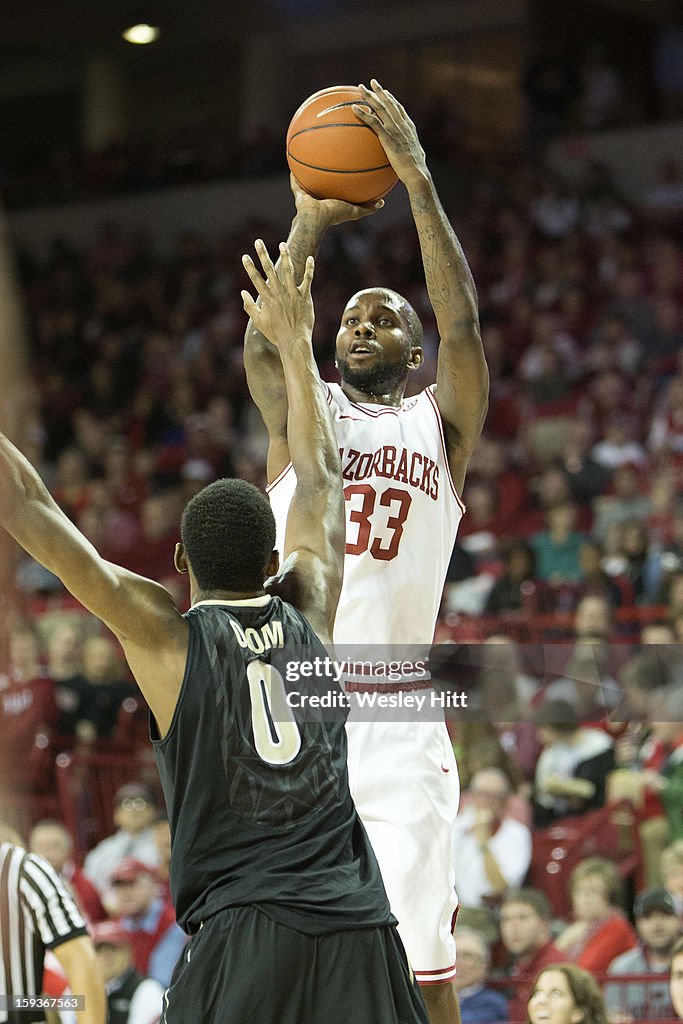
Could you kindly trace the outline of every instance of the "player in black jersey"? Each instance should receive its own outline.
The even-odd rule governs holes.
[[[245,267],[259,295],[259,305],[245,292],[244,307],[263,334],[281,350],[289,404],[288,443],[298,482],[290,513],[282,569],[274,551],[275,525],[268,501],[256,488],[239,480],[216,481],[195,496],[184,511],[175,559],[178,570],[189,574],[192,609],[181,616],[165,588],[104,560],[55,504],[35,471],[5,436],[0,435],[0,522],[31,555],[61,578],[67,589],[117,635],[152,713],[152,733],[172,830],[171,885],[180,924],[192,935],[164,998],[162,1022],[172,1024],[427,1024],[426,1012],[398,937],[375,858],[348,791],[343,714],[317,716],[288,706],[290,687],[278,669],[283,660],[325,661],[343,574],[344,522],[339,454],[311,347],[313,259],[298,286],[286,246],[277,273],[261,241],[256,244],[265,277],[246,256]],[[296,702],[335,687],[331,678],[301,675]],[[275,595],[275,589],[295,595],[296,607]]]

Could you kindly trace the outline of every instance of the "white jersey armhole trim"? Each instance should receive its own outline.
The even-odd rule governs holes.
[[[272,489],[276,487],[289,472],[292,468],[291,460],[278,475],[271,482],[266,485],[266,493],[270,493]],[[325,391],[327,403],[331,406],[333,399],[333,395],[329,386],[325,381],[320,381]]]
[[[461,509],[463,515],[466,511],[466,507],[460,497],[453,481],[450,469],[447,446],[446,445],[442,419],[432,388],[434,386],[429,386],[424,390],[432,406],[436,419],[448,478],[451,489],[456,501]]]
[[[293,468],[291,460],[286,467],[275,477],[273,481],[266,485],[266,493],[270,493],[270,491],[278,485],[289,472]]]

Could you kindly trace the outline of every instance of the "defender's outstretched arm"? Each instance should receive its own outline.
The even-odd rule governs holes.
[[[288,517],[283,566],[278,578],[281,584],[289,574],[294,574],[298,608],[307,615],[317,634],[325,641],[330,640],[342,581],[345,540],[344,504],[339,453],[326,397],[313,355],[311,342],[314,318],[311,290],[314,268],[314,257],[308,257],[300,285],[287,244],[281,243],[279,267],[274,266],[261,240],[255,245],[265,276],[260,275],[249,255],[243,258],[244,265],[261,301],[259,306],[247,292],[242,293],[245,310],[259,329],[279,351],[286,390],[288,447],[297,482]]]

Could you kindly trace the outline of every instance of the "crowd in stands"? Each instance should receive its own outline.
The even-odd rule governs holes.
[[[548,173],[521,165],[483,172],[467,199],[444,194],[479,288],[483,340],[492,380],[490,415],[473,457],[463,496],[467,507],[449,572],[438,636],[445,644],[436,683],[468,691],[468,713],[449,723],[465,791],[458,835],[462,933],[459,974],[464,1023],[526,1020],[527,1000],[551,997],[531,990],[540,969],[567,961],[602,977],[613,1024],[673,1016],[665,982],[683,911],[683,334],[683,195],[634,209],[618,194],[606,167],[592,167],[581,187],[571,187]],[[21,267],[31,330],[32,407],[19,442],[63,508],[105,556],[164,583],[183,609],[189,596],[171,568],[180,510],[196,491],[218,475],[237,475],[263,485],[266,441],[242,372],[241,256],[261,236],[273,251],[285,228],[263,221],[219,237],[182,236],[170,257],[159,257],[145,236],[108,223],[88,251],[76,251],[58,239],[44,263],[23,255]],[[142,703],[111,638],[67,600],[57,579],[17,554],[17,600],[10,617],[8,668],[0,678],[0,770],[5,788],[28,794],[53,794],[55,757],[63,750],[132,749],[135,737],[120,735],[130,701]],[[111,979],[150,976],[163,986],[181,941],[169,909],[167,824],[157,824],[153,797],[141,784],[115,795],[115,833],[80,860],[60,822],[43,823],[31,836],[71,884],[100,933]],[[410,224],[372,233],[361,221],[328,238],[315,268],[316,350],[324,378],[334,376],[334,339],[343,303],[357,287],[388,282],[411,300],[425,325],[425,364],[411,382],[414,391],[434,381],[437,341],[414,230]],[[606,839],[571,865],[542,858],[586,826]],[[567,999],[594,998],[572,972],[563,976]]]
[[[572,872],[570,882],[572,913],[563,921],[546,893],[537,888],[518,885],[526,876],[524,856],[517,856],[511,869],[503,847],[494,844],[496,828],[492,836],[484,830],[475,837],[484,876],[489,877],[489,892],[464,888],[458,920],[458,973],[455,981],[463,1024],[541,1024],[546,1001],[565,987],[556,974],[564,975],[575,1002],[590,996],[593,1016],[586,1017],[587,1024],[673,1021],[683,1007],[681,988],[683,941],[683,841],[668,846],[661,859],[663,884],[642,889],[627,906],[617,863],[598,855],[581,861]],[[161,997],[188,937],[178,928],[168,885],[170,834],[167,818],[157,809],[153,792],[142,783],[124,785],[115,795],[117,831],[100,842],[78,868],[68,830],[57,819],[37,822],[25,839],[14,839],[47,859],[68,885],[89,923],[107,988],[113,1020],[125,1024],[156,1024]],[[506,817],[505,805],[510,793],[502,790],[499,770],[490,769],[478,772],[473,781],[470,809],[496,804],[500,820],[520,822]],[[60,995],[66,982],[54,960],[48,960],[45,981],[47,994]],[[461,846],[459,885],[466,882],[469,869],[461,864],[473,851]],[[571,1014],[552,1020],[559,1024],[580,1024]],[[590,987],[580,997],[583,981]]]
[[[539,611],[572,611],[586,594],[605,594],[615,608],[663,606],[677,640],[683,632],[677,613],[683,603],[683,510],[680,499],[683,448],[683,299],[681,239],[683,195],[667,228],[621,200],[605,167],[593,167],[581,189],[569,189],[550,175],[521,165],[479,178],[466,211],[452,215],[478,283],[484,345],[492,374],[491,407],[484,435],[471,461],[464,497],[468,512],[461,525],[444,606],[448,611],[499,614],[532,607]],[[214,239],[185,234],[167,259],[156,256],[148,239],[110,222],[87,252],[77,252],[57,239],[46,262],[23,258],[22,268],[32,325],[35,410],[22,442],[60,503],[104,553],[138,571],[168,580],[179,507],[213,475],[234,473],[262,483],[265,440],[247,393],[242,365],[241,256],[261,234],[273,248],[286,226],[250,222],[241,230]],[[408,295],[425,322],[425,366],[412,380],[415,389],[433,381],[437,338],[425,291],[416,235],[410,225],[372,233],[360,222],[331,236],[316,269],[316,346],[323,374],[332,376],[337,320],[346,297],[361,283],[388,281]],[[50,591],[59,585],[29,561],[20,568],[20,584],[26,591]]]

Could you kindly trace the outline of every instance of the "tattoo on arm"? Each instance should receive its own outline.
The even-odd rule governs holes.
[[[464,252],[435,194],[420,193],[411,198],[411,205],[419,238],[428,293],[437,318],[451,309],[454,316],[452,324],[459,331],[470,331],[477,320],[476,289]]]
[[[426,196],[418,195],[412,202],[413,215],[419,215],[427,213],[429,208],[429,204]]]
[[[445,309],[451,297],[450,282],[442,264],[439,259],[439,248],[438,241],[432,225],[428,224],[418,230],[423,259],[426,283],[435,314],[437,314]]]
[[[294,268],[296,273],[303,275],[306,260],[309,255],[316,256],[324,234],[324,228],[320,227],[320,222],[309,214],[303,213],[298,215],[293,227],[288,244]]]
[[[295,273],[299,278],[303,277],[307,258],[310,254],[316,256],[326,229],[316,218],[308,213],[298,213],[293,221],[288,240],[288,246]],[[250,344],[258,344],[261,349],[274,355],[276,350],[267,339],[249,321],[246,336]],[[279,258],[276,267],[280,265]]]

